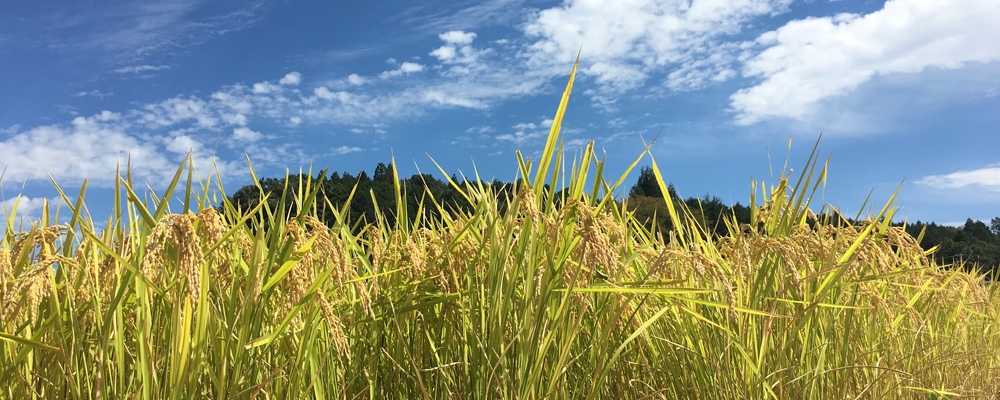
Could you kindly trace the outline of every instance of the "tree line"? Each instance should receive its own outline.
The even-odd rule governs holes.
[[[347,205],[349,224],[357,229],[366,224],[375,222],[376,207],[391,226],[397,220],[392,164],[379,163],[370,177],[364,170],[357,174],[321,171],[315,177],[307,174],[289,175],[285,178],[265,178],[260,180],[260,190],[254,185],[243,186],[230,197],[230,202],[246,211],[257,206],[263,191],[272,209],[276,209],[284,193],[284,211],[294,213],[295,205],[291,198],[301,185],[319,186],[321,194],[327,201],[317,204],[318,214],[330,225],[334,220],[332,206],[339,209]],[[965,264],[967,268],[996,273],[1000,264],[1000,217],[996,217],[988,225],[981,221],[967,220],[964,226],[958,227],[921,222],[906,223],[904,229],[915,238],[924,233],[920,244],[925,250],[938,246],[935,258],[941,264]],[[439,211],[430,204],[428,197],[432,197],[448,212],[471,212],[473,206],[448,180],[440,180],[429,174],[415,174],[410,177],[400,179],[400,185],[404,192],[408,219],[415,222],[422,201],[424,212],[432,217]],[[738,224],[750,223],[751,208],[739,203],[727,205],[720,198],[707,194],[701,197],[681,198],[671,183],[667,194],[676,207],[685,206],[691,213],[693,218],[705,231],[717,236],[729,235],[728,227],[724,221],[735,218]],[[662,192],[650,167],[642,167],[637,181],[629,191],[626,207],[647,228],[665,232],[673,228]],[[519,182],[512,183],[496,180],[480,182],[452,176],[450,180],[464,187],[481,185],[498,197],[513,194]],[[561,198],[561,193],[555,193],[556,199]],[[901,221],[893,226],[904,226]],[[346,204],[353,191],[355,195]],[[501,211],[505,203],[500,201]]]

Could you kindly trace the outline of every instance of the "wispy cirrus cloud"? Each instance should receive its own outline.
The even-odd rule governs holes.
[[[88,3],[67,3],[60,6],[56,11],[31,15],[20,15],[17,23],[10,24],[6,37],[22,39],[5,41],[7,46],[13,45],[44,48],[74,57],[100,57],[117,74],[135,74],[166,69],[167,65],[151,65],[146,61],[180,49],[204,43],[226,34],[244,29],[261,21],[265,4],[261,2],[237,3],[213,3],[203,0],[156,0],[152,1],[130,1],[107,4],[96,7]]]
[[[939,189],[954,189],[972,186],[985,187],[991,187],[995,189],[1000,189],[1000,164],[995,164],[980,169],[956,171],[952,173],[926,176],[916,182],[917,184],[924,185]]]
[[[169,65],[149,65],[145,64],[143,65],[135,65],[119,68],[114,70],[115,73],[122,74],[137,74],[147,72],[152,72],[164,70],[171,68]]]
[[[461,2],[451,6],[440,7],[432,9],[426,4],[422,4],[411,7],[400,13],[386,18],[383,22],[403,25],[421,34],[430,35],[448,31],[460,31],[498,25],[513,26],[522,23],[527,13],[532,12],[531,8],[525,6],[526,0],[488,0],[477,2]]]
[[[347,154],[355,152],[359,152],[363,150],[362,148],[354,146],[348,146],[344,145],[336,148],[331,149],[331,153],[336,155],[340,155]]]
[[[105,93],[96,89],[91,91],[81,91],[73,94],[72,97],[81,97],[90,96],[99,98],[104,99],[102,98],[113,96],[113,92],[109,92]]]

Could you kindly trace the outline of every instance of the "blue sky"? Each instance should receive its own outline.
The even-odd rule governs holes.
[[[869,194],[880,204],[901,184],[900,210],[910,219],[952,223],[1000,216],[1000,2],[989,0],[794,1],[790,0],[641,0],[495,1],[241,2],[188,0],[184,1],[18,2],[6,5],[0,19],[0,162],[7,170],[0,184],[7,205],[20,193],[23,211],[37,215],[44,198],[56,198],[49,176],[73,194],[85,178],[90,179],[89,207],[104,216],[117,163],[131,157],[134,178],[157,191],[191,148],[200,172],[209,172],[213,158],[230,192],[250,182],[244,154],[250,157],[260,175],[275,176],[310,166],[357,173],[395,156],[404,177],[419,170],[441,176],[426,155],[430,154],[448,171],[510,181],[516,172],[515,150],[538,154],[575,56],[582,47],[580,72],[562,129],[568,148],[579,149],[590,139],[606,153],[612,173],[619,173],[643,151],[640,136],[650,139],[663,129],[653,151],[665,177],[685,196],[716,195],[728,202],[748,202],[751,178],[771,183],[788,157],[790,166],[800,168],[820,132],[822,157],[833,154],[824,200],[853,214]]]

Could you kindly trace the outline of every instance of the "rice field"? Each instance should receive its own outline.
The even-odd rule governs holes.
[[[893,200],[858,224],[836,219],[832,207],[812,204],[813,194],[825,184],[826,166],[813,155],[797,177],[784,173],[776,184],[753,183],[750,225],[728,221],[729,237],[712,237],[691,220],[691,212],[666,201],[675,231],[647,231],[615,197],[626,177],[610,178],[592,145],[572,156],[562,152],[559,131],[573,82],[571,75],[540,160],[516,159],[523,185],[513,193],[498,196],[486,186],[454,184],[475,207],[472,212],[456,212],[432,197],[424,198],[416,223],[407,221],[402,189],[396,185],[397,222],[391,226],[381,214],[361,227],[348,225],[347,207],[329,203],[307,182],[272,209],[265,200],[251,210],[228,204],[218,176],[200,180],[188,160],[163,192],[155,194],[136,189],[127,170],[117,179],[108,221],[93,221],[85,207],[86,183],[72,203],[59,187],[67,207],[20,229],[9,220],[0,245],[0,396],[4,399],[329,399],[886,399],[1000,398],[1000,341],[997,285],[987,286],[981,276],[936,264],[902,228],[889,226],[896,212]],[[649,157],[663,193],[668,192],[649,148],[627,170]],[[319,221],[320,209],[334,209],[334,220]],[[564,198],[554,199],[554,189],[565,187]]]

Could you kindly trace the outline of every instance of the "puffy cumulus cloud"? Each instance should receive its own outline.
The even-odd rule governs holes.
[[[235,85],[223,90],[213,93],[210,97],[222,108],[238,114],[250,114],[253,110],[253,98],[243,93],[245,88],[240,85]]]
[[[919,72],[929,68],[956,69],[970,62],[988,62],[1000,60],[1000,1],[928,0],[889,0],[881,10],[863,16],[850,14],[791,21],[779,29],[761,35],[755,43],[767,48],[747,61],[742,74],[762,79],[757,85],[740,90],[731,96],[731,107],[737,112],[736,121],[741,124],[752,124],[765,119],[784,117],[802,119],[814,110],[816,103],[824,99],[848,93],[876,75]]]
[[[259,140],[263,138],[263,136],[260,132],[254,131],[246,127],[242,127],[234,129],[233,134],[233,139],[237,141],[244,142],[254,142]]]
[[[15,124],[7,128],[0,129],[0,135],[7,135],[17,133],[20,129],[21,126],[19,124]]]
[[[185,98],[181,97],[175,97],[160,102],[145,105],[142,110],[138,111],[139,122],[153,128],[157,128],[169,126],[184,122],[192,121],[202,128],[210,128],[218,125],[218,119],[213,116],[213,111],[205,100],[194,97]]]
[[[400,65],[399,70],[404,73],[419,72],[424,70],[424,66],[416,63],[405,62]]]
[[[98,187],[113,184],[118,167],[131,162],[133,178],[152,186],[161,186],[169,181],[179,164],[188,154],[192,155],[196,169],[202,174],[218,172],[224,176],[233,171],[239,172],[238,162],[228,162],[214,159],[214,148],[204,145],[216,139],[210,130],[199,128],[197,118],[189,116],[176,118],[178,124],[188,126],[162,133],[158,123],[171,120],[168,116],[152,121],[148,119],[149,111],[144,108],[124,113],[106,111],[87,117],[76,117],[70,123],[41,126],[0,138],[0,158],[6,165],[5,181],[47,182],[50,176],[60,182],[76,183],[87,178]],[[171,128],[179,128],[173,123],[167,123]]]
[[[443,46],[436,49],[429,53],[431,55],[437,58],[443,62],[449,62],[455,58],[456,54],[456,48],[453,46]]]
[[[479,56],[488,50],[477,50],[471,44],[478,35],[472,32],[456,31],[450,31],[439,35],[439,37],[445,44],[428,53],[446,64],[468,64],[476,62]]]
[[[464,45],[471,44],[472,42],[477,36],[474,32],[455,31],[450,31],[439,35],[439,38],[447,43],[457,45]]]
[[[173,153],[180,154],[186,154],[190,152],[193,154],[199,154],[203,150],[204,146],[194,138],[190,136],[182,134],[176,134],[165,139],[166,150]]]
[[[275,92],[281,90],[281,86],[273,84],[269,82],[263,82],[259,83],[255,83],[252,87],[252,93],[265,94]]]
[[[287,74],[279,80],[279,85],[290,85],[294,86],[300,84],[302,76],[300,72],[292,72]]]
[[[242,126],[247,124],[247,117],[241,113],[237,113],[233,114],[226,113],[221,115],[224,122],[230,125],[238,125]]]
[[[368,82],[367,78],[362,77],[357,74],[350,74],[347,79],[349,83],[353,85],[358,86],[362,85]]]
[[[407,62],[403,62],[400,67],[394,70],[389,71],[385,71],[379,74],[379,77],[383,79],[387,79],[391,77],[394,77],[406,74],[407,76],[411,73],[420,72],[424,70],[425,66],[417,63]]]
[[[55,179],[79,181],[87,178],[109,183],[114,177],[117,167],[130,159],[134,165],[143,165],[141,169],[137,168],[134,175],[155,180],[163,177],[160,173],[164,171],[173,163],[158,149],[156,144],[123,133],[129,125],[115,123],[108,115],[91,117],[76,117],[69,126],[52,125],[36,127],[0,142],[0,159],[4,160],[7,168],[6,178],[14,181],[29,180],[47,181],[50,173]]]
[[[40,218],[41,212],[47,201],[50,212],[54,212],[56,208],[62,201],[61,197],[52,198],[38,197],[30,197],[22,195],[18,195],[12,198],[4,200],[0,206],[0,221],[9,221],[13,216],[14,220],[9,222],[16,225],[20,220],[29,223]],[[16,214],[14,208],[15,204],[17,207]]]
[[[336,98],[343,102],[344,102],[350,97],[349,93],[342,91],[336,93],[331,91],[325,87],[320,87],[313,90],[316,97],[326,100],[332,100]]]
[[[673,90],[692,90],[734,76],[733,65],[738,55],[733,46],[723,41],[726,37],[739,33],[743,25],[753,18],[783,12],[791,0],[568,0],[560,6],[541,11],[524,28],[526,34],[537,39],[527,50],[530,66],[541,69],[549,68],[564,69],[565,64],[573,61],[582,45],[586,56],[582,61],[581,72],[596,79],[604,93],[620,93],[641,86],[655,74],[666,74],[663,84]]]
[[[1000,165],[993,165],[981,169],[960,171],[948,174],[938,175],[932,175],[924,177],[915,183],[941,189],[950,189],[961,188],[969,186],[981,186],[992,187],[996,189],[1000,189]]]

